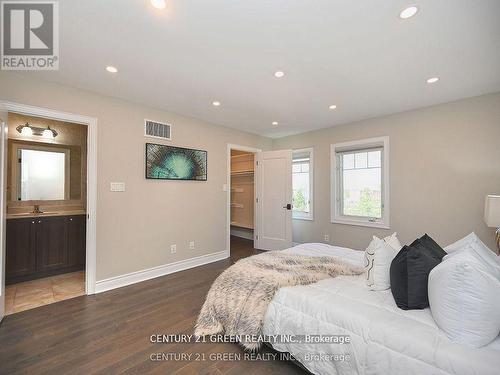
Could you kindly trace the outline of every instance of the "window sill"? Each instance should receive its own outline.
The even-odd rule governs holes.
[[[313,217],[299,216],[293,216],[292,214],[292,220],[299,220],[310,221],[314,221],[314,218]]]
[[[358,226],[385,229],[390,229],[390,227],[387,223],[381,222],[373,222],[343,218],[332,218],[330,223],[339,224]]]

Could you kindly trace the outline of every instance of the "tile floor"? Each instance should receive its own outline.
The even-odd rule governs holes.
[[[79,271],[35,280],[6,286],[6,315],[15,313],[41,306],[83,295],[85,294],[85,275],[84,271]]]

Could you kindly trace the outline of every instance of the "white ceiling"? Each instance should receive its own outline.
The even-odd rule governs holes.
[[[167,0],[167,9],[154,9],[148,0],[60,0],[60,70],[56,72],[34,72],[25,74],[125,99],[211,122],[271,137],[277,137],[460,99],[500,90],[500,1],[496,0],[249,0]],[[421,11],[414,17],[405,21],[399,18],[399,12],[407,6],[417,4]],[[115,65],[120,71],[114,76],[104,70],[107,65]],[[435,76],[442,78],[435,85],[426,84],[426,79]],[[276,70],[283,70],[286,75],[280,79],[273,77]],[[220,107],[211,106],[215,99],[222,103]],[[333,111],[327,109],[331,103],[339,107]],[[278,128],[271,125],[272,121],[279,121]]]

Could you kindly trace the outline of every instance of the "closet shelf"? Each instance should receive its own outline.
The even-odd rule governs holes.
[[[238,176],[253,175],[254,173],[254,171],[252,170],[243,170],[241,171],[235,171],[231,172],[231,176]]]

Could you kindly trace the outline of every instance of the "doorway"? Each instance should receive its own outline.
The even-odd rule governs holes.
[[[0,319],[7,313],[13,313],[85,294],[94,294],[95,288],[96,138],[97,121],[93,118],[8,102],[0,102],[0,113],[7,124],[1,151],[5,165],[0,187],[5,198],[0,215],[2,229],[0,238],[2,266],[0,270],[1,292]],[[40,171],[51,177],[40,180]]]
[[[231,234],[238,234],[240,239],[243,237],[253,245],[252,249],[267,250],[279,250],[291,247],[292,243],[292,150],[267,151],[263,152],[259,149],[243,146],[228,144],[227,151],[227,182],[223,188],[227,193],[227,240],[228,258],[231,254]],[[252,197],[253,203],[248,198]]]
[[[228,210],[227,247],[229,251],[229,255],[234,260],[250,255],[254,251],[256,236],[256,219],[255,214],[256,198],[255,194],[256,188],[256,180],[255,169],[257,153],[262,150],[245,146],[229,144],[227,150],[227,159],[228,163],[227,167],[228,177],[226,186],[228,197]]]
[[[7,172],[6,195],[7,199],[6,232],[6,261],[5,270],[6,296],[5,315],[12,314],[85,294],[85,253],[87,170],[86,162],[87,148],[87,126],[9,112],[8,117]]]

